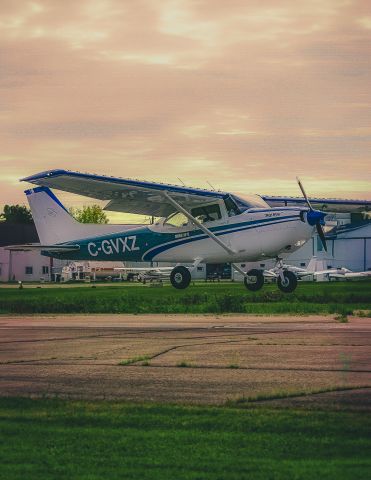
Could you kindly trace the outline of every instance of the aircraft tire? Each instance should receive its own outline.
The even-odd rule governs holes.
[[[186,267],[182,266],[179,266],[174,268],[171,272],[170,276],[170,280],[173,287],[179,289],[184,289],[188,287],[191,281],[191,275],[189,271]]]
[[[284,271],[283,274],[285,280],[284,284],[282,281],[280,275],[278,278],[277,284],[279,289],[283,292],[285,293],[289,293],[293,292],[296,288],[298,283],[296,275],[293,272],[289,271]]]
[[[245,275],[244,280],[244,284],[247,289],[251,291],[257,291],[261,289],[263,287],[264,283],[264,276],[262,272],[257,269],[253,269],[247,272],[247,276],[249,276],[256,277],[256,281],[252,283],[248,281],[248,279]]]

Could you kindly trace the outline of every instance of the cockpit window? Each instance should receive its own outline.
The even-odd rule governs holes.
[[[167,225],[175,227],[183,227],[187,226],[189,222],[187,217],[182,213],[178,212],[176,212],[168,216],[163,225]]]
[[[214,221],[221,219],[221,215],[220,208],[218,204],[214,204],[210,205],[207,205],[194,208],[191,211],[192,216],[194,216],[199,222],[203,223],[207,222]]]

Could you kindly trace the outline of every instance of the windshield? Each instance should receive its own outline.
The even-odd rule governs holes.
[[[235,195],[230,195],[226,201],[231,199],[231,206],[233,201],[236,206],[237,206],[240,213],[248,209],[253,208],[271,208],[259,195],[254,194],[250,194],[245,196],[241,198]],[[228,204],[227,206],[227,210],[233,210],[232,208],[228,208]]]

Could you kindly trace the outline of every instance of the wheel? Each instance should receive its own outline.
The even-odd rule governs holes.
[[[191,279],[191,275],[189,271],[186,267],[182,266],[177,266],[179,267],[176,267],[172,270],[170,275],[170,279],[172,286],[178,289],[184,289],[188,287],[190,283]]]
[[[289,271],[283,271],[284,281],[282,281],[280,275],[278,278],[278,286],[280,290],[286,293],[290,293],[294,291],[296,289],[297,285],[297,278],[295,274],[293,272]]]
[[[251,291],[257,291],[259,290],[263,287],[264,283],[264,276],[262,272],[257,269],[253,269],[247,272],[247,276],[244,277],[244,284],[247,289]],[[253,277],[256,279],[254,280],[249,280],[248,277]]]

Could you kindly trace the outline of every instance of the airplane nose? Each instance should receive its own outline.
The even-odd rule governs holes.
[[[312,226],[317,225],[315,224],[325,225],[324,217],[325,218],[327,214],[327,213],[321,211],[313,210],[308,210],[307,213],[307,222]]]

